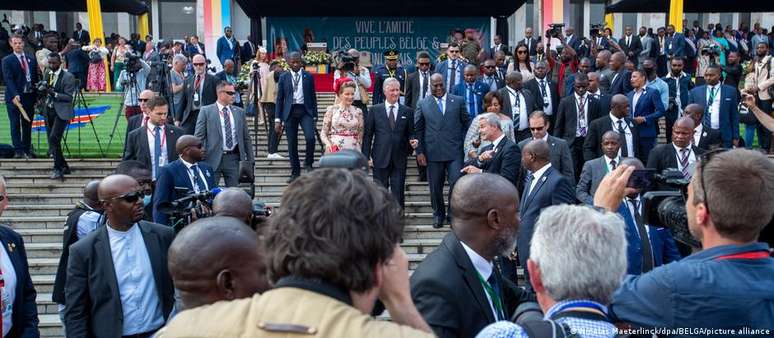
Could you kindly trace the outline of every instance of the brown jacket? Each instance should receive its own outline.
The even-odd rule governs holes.
[[[262,93],[262,97],[260,99],[260,103],[276,103],[277,91],[277,84],[274,78],[274,71],[270,71],[263,80],[265,81],[265,88]]]
[[[431,334],[386,321],[379,320],[364,314],[357,309],[328,296],[297,288],[282,287],[251,298],[213,304],[185,311],[177,315],[167,326],[157,333],[156,338],[184,337],[189,338],[201,337],[216,338],[236,338],[259,337],[273,338],[286,337],[300,338],[307,337],[328,337],[332,338],[347,337],[379,338],[396,337],[434,337]]]

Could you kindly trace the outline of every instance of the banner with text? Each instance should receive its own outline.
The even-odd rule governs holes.
[[[441,43],[447,43],[455,30],[474,29],[483,48],[488,48],[490,39],[490,17],[465,17],[459,18],[437,17],[323,17],[319,18],[297,17],[267,17],[267,49],[271,53],[277,49],[298,50],[307,42],[325,42],[329,51],[334,54],[338,51],[352,49],[371,52],[373,65],[383,64],[383,52],[394,48],[401,53],[401,65],[414,64],[417,52],[428,51],[434,61],[438,56]]]

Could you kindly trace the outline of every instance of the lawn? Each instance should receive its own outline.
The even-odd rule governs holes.
[[[83,122],[79,127],[72,124],[65,134],[66,139],[63,143],[63,149],[65,157],[72,158],[118,158],[122,155],[126,126],[126,121],[121,110],[122,96],[113,94],[95,95],[86,94],[85,100],[92,114],[94,110],[104,110],[104,112],[94,117],[90,124],[88,116],[84,116],[79,119]],[[44,156],[49,148],[44,127],[39,129],[33,128],[32,135],[32,143],[36,153],[40,156]],[[3,103],[0,107],[0,143],[11,144],[7,110],[7,106]],[[118,114],[120,115],[112,142],[109,142],[111,133]],[[33,123],[33,127],[43,122]],[[36,115],[36,119],[40,119],[40,115]],[[104,154],[100,151],[100,146]]]

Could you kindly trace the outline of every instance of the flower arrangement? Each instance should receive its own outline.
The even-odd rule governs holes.
[[[327,65],[332,62],[332,58],[330,54],[320,51],[309,51],[302,57],[306,65]]]

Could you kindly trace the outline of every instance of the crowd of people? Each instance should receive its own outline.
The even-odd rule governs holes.
[[[272,60],[263,47],[238,43],[228,26],[216,47],[218,60],[225,68],[215,75],[209,68],[203,45],[148,41],[141,52],[135,34],[129,41],[117,38],[115,48],[104,50],[97,42],[62,53],[51,37],[44,61],[25,51],[40,34],[14,35],[9,38],[13,53],[2,60],[11,133],[17,157],[33,157],[28,116],[37,110],[45,112],[54,166],[52,179],[63,179],[70,170],[59,146],[63,129],[72,117],[72,100],[79,79],[111,71],[123,92],[127,125],[122,161],[113,174],[85,186],[83,199],[68,217],[53,298],[58,305],[67,336],[118,337],[283,336],[290,333],[331,336],[547,337],[546,332],[580,332],[580,337],[616,337],[620,322],[634,328],[774,329],[771,302],[774,266],[768,245],[757,241],[774,214],[774,165],[762,153],[769,153],[774,66],[769,39],[757,24],[751,32],[711,26],[712,38],[698,25],[677,33],[671,25],[635,35],[629,26],[619,40],[606,28],[584,39],[570,27],[535,37],[531,28],[512,50],[497,37],[492,48],[483,48],[463,34],[446,45],[441,58],[433,61],[428,52],[417,53],[415,65],[399,65],[399,50],[384,52],[385,64],[370,69],[359,64],[359,50],[344,51],[334,78],[335,103],[326,108],[319,131],[317,94],[313,75],[304,69],[302,52],[290,51]],[[413,154],[422,180],[428,183],[434,228],[450,225],[451,230],[408,279],[408,258],[401,248],[408,162]],[[645,192],[665,187],[630,182],[645,167],[691,184],[684,189],[689,231],[701,245],[701,249],[676,240],[673,230],[648,223]],[[286,136],[291,170],[280,211],[267,220],[253,212],[251,196],[235,187],[254,184],[255,147],[266,147],[269,160],[283,159],[277,144]],[[4,329],[38,332],[34,293],[21,240],[13,263],[16,278],[5,278],[14,306],[4,308]],[[326,154],[357,152],[374,178],[359,170],[314,168],[317,132]],[[66,60],[69,52],[93,53],[102,59],[77,75]],[[268,144],[258,144],[247,126],[249,115],[268,125]],[[303,177],[298,147],[300,128],[305,139]],[[157,78],[160,63],[170,66],[169,81]],[[69,45],[89,34],[78,26]],[[393,323],[373,319],[386,308]],[[43,97],[42,111],[33,104]]]

